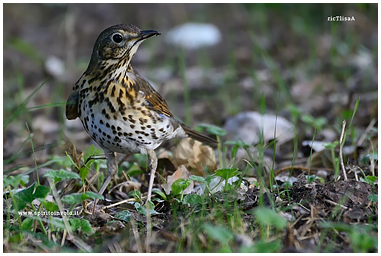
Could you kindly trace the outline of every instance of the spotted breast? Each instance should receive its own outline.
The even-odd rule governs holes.
[[[80,81],[78,109],[80,109],[80,118],[86,130],[94,140],[102,147],[114,152],[125,153],[146,153],[146,149],[156,149],[163,141],[177,137],[188,137],[180,124],[175,120],[170,112],[158,112],[153,109],[153,104],[148,100],[150,96],[138,87],[151,86],[144,78],[142,78],[131,66],[122,78],[120,75],[118,81],[117,78],[109,78],[109,80],[101,81],[95,86],[93,80],[91,85],[86,77],[81,78],[85,81]]]

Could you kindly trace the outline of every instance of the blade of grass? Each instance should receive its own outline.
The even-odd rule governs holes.
[[[27,108],[26,109],[26,110],[31,111],[47,108],[58,107],[62,106],[66,106],[66,102],[55,102],[57,103],[52,103],[40,105],[35,107]]]
[[[40,90],[45,83],[47,81],[44,81],[34,90],[32,92],[18,107],[14,113],[13,112],[12,116],[5,120],[4,121],[3,126],[3,130],[5,130],[11,122],[13,122],[22,112],[26,110],[26,106],[34,95]]]
[[[33,134],[31,133],[27,122],[26,125],[28,131],[30,135],[30,140],[33,156],[34,161],[35,165],[36,177],[37,181],[37,185],[39,185],[40,184],[39,179],[39,175],[38,171],[36,158],[34,148],[33,140],[32,137],[33,139]]]

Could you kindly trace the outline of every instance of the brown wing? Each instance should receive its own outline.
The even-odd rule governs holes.
[[[170,111],[167,104],[160,94],[155,91],[151,86],[146,86],[142,89],[141,90],[146,94],[145,99],[152,105],[151,109],[155,110],[160,113],[164,114],[167,116],[172,117],[172,113]]]
[[[149,108],[157,112],[165,115],[169,117],[173,116],[169,109],[167,104],[160,94],[142,77],[134,70],[135,75],[137,79],[136,83],[135,83],[138,89],[138,91],[142,91],[145,95],[144,99],[145,98],[149,104]]]
[[[78,90],[71,92],[71,94],[70,94],[66,104],[66,115],[67,119],[72,120],[77,118],[78,116],[79,118],[78,106],[79,98],[79,94]]]
[[[187,134],[189,136],[194,139],[204,143],[215,144],[219,143],[217,141],[209,137],[197,132],[185,125],[175,119],[169,109],[167,104],[160,94],[154,90],[154,88],[143,78],[135,71],[135,75],[137,79],[136,85],[139,91],[144,92],[144,98],[148,101],[150,105],[148,107],[153,110],[159,113],[165,114],[167,116],[172,118],[174,125],[181,125],[184,130]]]

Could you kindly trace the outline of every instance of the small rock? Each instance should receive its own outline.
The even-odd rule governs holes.
[[[65,72],[64,64],[62,60],[55,56],[50,56],[46,59],[45,63],[45,67],[47,72],[54,77],[60,79],[58,78],[62,78],[64,76]]]
[[[325,150],[326,148],[327,143],[326,142],[318,141],[303,141],[302,144],[303,147],[307,147],[307,145],[310,149],[311,148],[316,152],[320,152]]]
[[[224,127],[228,134],[227,139],[234,140],[241,140],[248,144],[255,144],[259,142],[262,131],[263,130],[264,141],[268,141],[274,139],[274,134],[280,144],[290,140],[294,137],[294,128],[293,124],[288,121],[283,117],[269,114],[262,115],[257,112],[243,112],[239,114],[227,120],[227,121]]]
[[[234,236],[235,243],[239,246],[248,247],[249,247],[253,245],[253,241],[252,240],[248,235],[244,234],[238,234]]]
[[[166,38],[167,42],[184,48],[185,49],[191,50],[206,46],[211,46],[215,45],[221,41],[221,34],[219,30],[216,26],[212,24],[196,23],[186,23],[181,25],[177,26],[169,31]]]

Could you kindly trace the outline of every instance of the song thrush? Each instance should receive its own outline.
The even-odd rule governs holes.
[[[175,119],[168,108],[167,104],[160,94],[131,66],[131,60],[140,45],[146,38],[161,34],[154,30],[141,30],[133,25],[119,24],[106,29],[97,37],[88,68],[76,83],[67,101],[66,110],[66,117],[70,120],[79,117],[84,127],[94,141],[102,147],[106,155],[107,160],[108,176],[98,194],[103,194],[111,179],[117,172],[117,165],[115,153],[142,153],[147,155],[150,172],[150,177],[147,200],[151,200],[151,196],[157,163],[157,158],[154,151],[164,141],[177,137],[181,138],[188,137],[207,143],[217,143],[216,141],[191,129]]]

